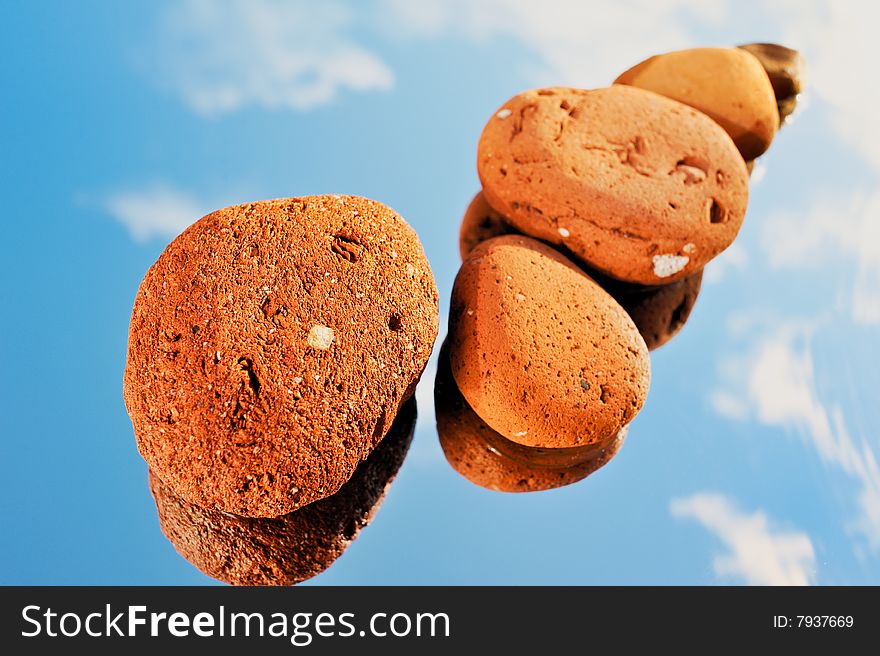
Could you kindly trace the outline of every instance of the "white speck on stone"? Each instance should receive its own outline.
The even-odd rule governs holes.
[[[526,430],[524,431],[518,432],[513,434],[514,437],[522,437],[528,434],[528,430]]]
[[[670,254],[654,255],[652,259],[654,273],[657,277],[662,278],[668,277],[682,271],[689,261],[689,257]]]
[[[496,117],[503,120],[510,116],[513,112],[511,110],[507,108],[503,108],[496,113]]]
[[[413,264],[411,263],[407,263],[406,266],[406,271],[409,276],[412,277],[415,275],[415,268]]]
[[[324,350],[328,349],[335,340],[334,331],[330,327],[319,325],[315,325],[310,330],[308,334],[307,341],[309,346],[316,349]]]
[[[570,232],[568,229],[560,227],[559,229],[558,227],[558,232],[563,238],[567,238],[570,236]]]
[[[525,301],[526,299],[525,295],[521,293],[517,293],[515,297],[517,302],[521,303]]]
[[[693,253],[696,249],[696,248],[695,244],[691,243],[686,243],[682,249],[683,253]]]
[[[472,316],[474,313],[475,312],[471,309],[468,309],[467,312],[468,316]]]
[[[302,382],[303,378],[298,376],[293,378],[293,382],[295,385],[299,385]]]
[[[398,257],[398,253],[394,250],[390,251],[390,253],[391,259],[395,259]]]

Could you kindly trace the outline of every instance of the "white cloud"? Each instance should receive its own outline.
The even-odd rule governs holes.
[[[880,174],[880,124],[875,117],[880,98],[880,76],[876,75],[876,63],[880,58],[880,41],[873,26],[880,21],[879,3],[789,0],[774,2],[718,0],[697,3],[687,0],[623,0],[608,2],[585,2],[578,0],[484,0],[478,3],[465,0],[386,0],[383,11],[398,31],[416,38],[462,36],[477,43],[508,38],[518,41],[534,62],[527,73],[532,84],[569,84],[577,86],[600,86],[610,83],[617,74],[651,54],[705,44],[705,38],[722,46],[750,40],[775,39],[804,51],[807,64],[807,88],[800,112],[811,98],[820,101],[812,105],[842,148],[842,163],[850,167],[866,161],[869,177]],[[862,324],[880,325],[880,220],[880,194],[852,198],[853,188],[842,189],[840,197],[816,206],[817,193],[829,193],[835,183],[824,182],[819,165],[796,204],[810,209],[768,220],[764,241],[770,260],[780,265],[802,268],[825,261],[844,271],[850,259],[855,263],[854,282],[850,293],[852,318]],[[720,281],[729,271],[744,269],[748,263],[745,250],[735,245],[706,270],[705,283],[710,284]],[[751,178],[753,187],[760,182],[766,168],[759,162]]]
[[[880,174],[880,132],[876,118],[876,108],[880,95],[880,78],[876,74],[876,63],[880,58],[880,42],[877,38],[875,27],[880,20],[880,4],[871,2],[840,2],[833,0],[820,0],[809,3],[798,0],[789,0],[781,3],[764,3],[767,11],[778,18],[786,40],[794,44],[805,53],[809,67],[810,93],[814,93],[828,106],[832,126],[850,148],[857,152]]]
[[[734,394],[721,390],[716,389],[711,392],[709,398],[710,406],[720,415],[724,417],[741,421],[747,420],[749,416],[749,405],[741,398]]]
[[[820,111],[839,141],[841,162],[874,179],[870,187],[875,188],[880,170],[880,126],[876,118],[876,108],[880,98],[880,78],[876,74],[876,63],[880,58],[880,45],[874,26],[880,19],[880,7],[878,3],[788,0],[782,3],[766,3],[766,10],[780,19],[784,40],[803,50],[808,66],[808,94],[821,101],[812,108]],[[781,268],[804,269],[833,266],[839,270],[853,269],[853,277],[849,303],[852,320],[863,325],[880,325],[880,194],[874,191],[860,192],[858,182],[835,193],[820,178],[806,181],[810,186],[802,201],[804,210],[769,216],[763,233],[763,246],[771,265]],[[828,166],[838,166],[827,153],[823,158]]]
[[[720,0],[695,3],[689,0],[623,0],[598,4],[579,0],[485,0],[478,2],[466,0],[421,0],[417,3],[406,0],[388,0],[384,5],[390,20],[405,34],[418,37],[458,34],[479,42],[497,38],[515,38],[536,56],[535,67],[531,72],[534,82],[542,84],[569,84],[579,86],[603,86],[611,83],[616,75],[649,55],[696,44],[693,30],[684,27],[690,23],[717,24],[724,17],[724,3]]]
[[[880,6],[870,3],[788,0],[775,3],[677,0],[621,0],[597,3],[578,0],[419,0],[385,0],[368,6],[334,0],[314,4],[303,0],[187,0],[167,6],[158,35],[155,62],[160,76],[195,110],[203,114],[220,114],[248,106],[307,109],[332,101],[341,90],[389,89],[393,84],[393,72],[377,53],[354,38],[397,36],[417,44],[421,39],[463,36],[475,43],[514,38],[535,60],[528,72],[536,84],[608,85],[618,73],[651,54],[704,44],[707,34],[722,44],[753,38],[776,38],[805,51],[809,66],[809,90],[829,108],[831,126],[862,156],[880,171],[880,137],[873,111],[880,94],[880,78],[873,73],[880,49],[872,27],[880,20]],[[751,17],[748,22],[732,20],[743,13]]]
[[[142,242],[154,237],[174,237],[191,224],[203,216],[207,211],[199,201],[191,195],[167,185],[156,184],[140,190],[119,191],[108,195],[101,202],[102,208],[111,216],[126,227],[135,240]]]
[[[815,583],[816,557],[812,542],[805,532],[776,528],[762,509],[752,513],[742,512],[731,499],[719,493],[709,492],[700,492],[689,497],[672,499],[669,512],[675,517],[696,520],[717,537],[727,549],[727,553],[715,556],[713,560],[713,568],[717,576],[724,578],[741,579],[751,585],[807,585]]]
[[[703,283],[709,285],[718,283],[725,279],[730,273],[745,270],[749,264],[749,256],[748,252],[741,241],[734,241],[728,248],[706,266],[704,270]]]
[[[819,130],[813,135],[801,134],[801,138],[813,138],[822,143],[822,165],[803,175],[803,192],[790,199],[791,210],[763,218],[762,245],[769,263],[776,268],[803,270],[823,268],[851,273],[847,291],[851,318],[859,324],[880,325],[880,207],[880,195],[876,191],[880,166],[880,128],[875,109],[880,101],[880,76],[876,75],[876,63],[880,58],[880,41],[873,26],[880,20],[880,4],[863,2],[836,2],[832,0],[782,0],[770,3],[754,0],[738,3],[726,0],[720,12],[726,16],[749,15],[748,22],[729,21],[733,26],[718,33],[734,41],[761,38],[776,39],[803,52],[807,65],[807,86],[796,117],[809,105],[809,112],[817,114]],[[852,171],[853,184],[841,186],[839,176],[824,176],[827,169]],[[745,31],[764,21],[768,33],[749,35]],[[706,270],[705,282],[712,283],[719,274],[712,266]],[[753,186],[758,177],[757,169],[752,177]]]
[[[830,196],[815,200],[805,212],[781,212],[767,218],[762,235],[762,246],[771,267],[783,269],[817,269],[831,264],[852,263],[855,273],[850,306],[852,319],[857,323],[869,325],[880,325],[880,192],[868,195],[855,193],[845,196]]]
[[[167,5],[158,37],[156,62],[161,80],[180,96],[191,109],[202,115],[216,115],[235,111],[250,105],[273,109],[308,109],[332,102],[344,88],[359,91],[390,89],[393,85],[393,73],[379,57],[347,36],[346,31],[354,19],[351,10],[340,2],[320,2],[265,0],[188,0]]]
[[[839,405],[822,403],[817,390],[815,370],[810,345],[812,326],[789,324],[776,327],[772,332],[762,332],[745,353],[725,359],[720,367],[724,385],[710,393],[710,402],[720,415],[738,420],[753,419],[766,426],[782,428],[796,432],[814,449],[823,462],[840,470],[859,484],[858,502],[859,514],[849,527],[865,537],[872,550],[880,550],[880,470],[872,447],[866,439],[857,439],[851,434]]]
[[[255,105],[272,109],[310,109],[333,101],[341,90],[383,90],[393,87],[394,73],[378,54],[355,40],[365,35],[394,35],[418,43],[419,38],[463,35],[475,42],[508,38],[518,39],[535,57],[528,73],[536,82],[588,86],[606,85],[621,71],[652,53],[695,44],[693,30],[685,27],[688,23],[719,24],[725,12],[723,0],[694,3],[689,0],[626,0],[598,5],[572,0],[484,0],[478,3],[464,0],[385,0],[366,9],[357,4],[333,0],[317,3],[300,0],[187,0],[166,6],[150,65],[155,65],[161,82],[178,94],[190,108],[202,115],[219,115]]]

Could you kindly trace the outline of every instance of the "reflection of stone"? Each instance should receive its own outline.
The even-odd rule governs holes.
[[[689,317],[697,299],[701,286],[703,272],[701,270],[692,275],[668,285],[645,287],[595,277],[597,281],[616,299],[632,318],[650,350],[654,350],[667,342],[679,332]]]
[[[626,427],[611,439],[603,443],[584,447],[553,449],[527,447],[508,440],[489,427],[469,406],[457,387],[450,369],[447,342],[440,349],[434,392],[437,426],[441,446],[447,460],[456,471],[474,484],[492,490],[507,492],[531,492],[562,487],[581,480],[605,464],[616,454],[623,442],[627,431]]]
[[[612,296],[629,314],[645,341],[649,349],[653,350],[663,345],[679,332],[687,320],[699,294],[702,278],[702,269],[688,277],[666,285],[645,286],[614,280],[578,262],[580,267]],[[508,234],[521,234],[506,222],[504,218],[492,209],[485,200],[482,192],[478,192],[472,200],[463,218],[459,236],[459,247],[463,258],[482,241]],[[553,246],[571,259],[571,255],[564,247]]]
[[[336,494],[276,518],[247,518],[219,511],[202,509],[177,497],[151,471],[149,482],[157,506],[161,529],[182,556],[207,575],[232,585],[291,585],[312,577],[327,569],[343,552],[364,526],[370,522],[404,459],[412,438],[416,416],[415,399],[403,406],[387,435]]]

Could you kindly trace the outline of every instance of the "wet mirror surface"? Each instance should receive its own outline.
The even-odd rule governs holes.
[[[600,13],[553,1],[536,9],[517,4],[502,23],[490,3],[438,9],[429,21],[383,3],[370,10],[342,4],[342,21],[310,9],[301,14],[271,5],[281,29],[277,37],[263,35],[242,2],[226,15],[199,16],[194,4],[15,8],[3,78],[8,94],[2,187],[7,200],[2,341],[4,370],[0,389],[8,409],[0,446],[2,511],[7,532],[0,583],[181,584],[292,582],[317,574],[303,584],[880,584],[880,350],[880,137],[872,109],[880,96],[874,69],[880,46],[867,28],[877,16],[827,2],[808,11],[722,1],[714,12],[638,2],[621,14],[611,4]],[[477,143],[484,124],[506,99],[526,89],[554,85],[601,87],[650,54],[705,44],[734,45],[759,39],[798,47],[810,73],[796,110],[751,171],[748,211],[735,243],[697,275],[661,292],[605,284],[631,314],[651,350],[651,386],[644,406],[622,433],[591,449],[549,454],[505,439],[478,419],[449,374],[445,341],[454,279],[461,265],[460,224],[481,185],[476,174]],[[206,514],[174,498],[139,458],[121,392],[131,305],[144,274],[175,235],[209,210],[250,200],[322,193],[359,194],[393,206],[420,235],[440,293],[440,334],[415,396],[418,412],[410,443],[404,415],[349,488],[310,519],[301,514],[267,522]],[[292,80],[270,61],[270,47],[216,70],[232,34],[248,45],[271,39],[284,53],[302,47],[331,59],[353,52],[355,79],[313,69]],[[477,210],[472,244],[507,229]],[[626,42],[612,37],[625,19]],[[185,45],[199,42],[203,60]]]

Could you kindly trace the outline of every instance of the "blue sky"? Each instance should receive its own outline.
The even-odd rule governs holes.
[[[120,393],[129,315],[141,276],[178,231],[211,209],[255,199],[325,193],[354,193],[381,200],[398,210],[419,232],[439,285],[443,315],[458,265],[457,224],[477,186],[476,143],[484,122],[505,99],[526,88],[545,85],[602,86],[642,58],[663,50],[774,39],[805,50],[811,73],[803,106],[758,166],[746,221],[736,245],[709,266],[698,306],[681,335],[652,355],[653,379],[649,398],[621,452],[608,466],[578,485],[539,494],[505,495],[475,488],[446,465],[434,431],[430,368],[418,391],[421,419],[410,455],[373,524],[315,584],[370,583],[880,583],[880,436],[878,328],[880,324],[880,137],[875,118],[880,86],[874,67],[880,47],[872,32],[880,16],[872,3],[687,1],[543,2],[439,2],[6,3],[3,13],[0,67],[3,89],[0,187],[6,200],[0,336],[3,363],[0,504],[7,538],[0,543],[0,583],[199,584],[210,581],[177,555],[161,533]]]

